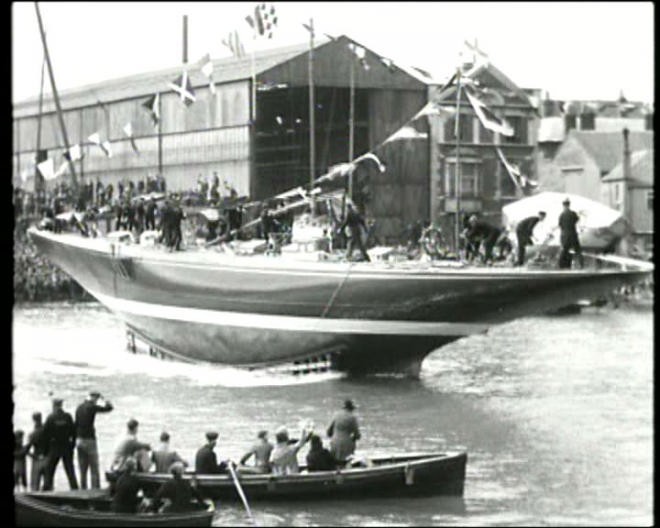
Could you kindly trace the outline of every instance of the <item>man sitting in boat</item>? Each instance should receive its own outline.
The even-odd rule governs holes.
[[[138,464],[134,458],[130,457],[124,461],[124,470],[122,474],[114,484],[112,502],[112,511],[116,513],[136,513],[139,500],[138,494],[141,488],[139,481],[134,474]]]
[[[158,449],[152,452],[151,459],[156,473],[167,473],[174,463],[179,463],[186,467],[189,465],[184,459],[183,460],[177,452],[171,449],[169,445],[170,435],[166,432],[162,432],[160,436],[160,441],[161,443]]]
[[[361,215],[353,208],[352,204],[348,203],[346,217],[338,229],[338,232],[343,232],[348,226],[348,241],[347,246],[346,259],[350,261],[354,247],[357,244],[362,256],[365,261],[370,262],[370,259],[367,253],[362,240],[362,236],[361,227],[366,231],[367,229],[365,222]]]
[[[258,432],[258,440],[240,460],[240,464],[243,465],[254,455],[254,468],[248,468],[256,473],[270,473],[271,469],[269,459],[274,446],[268,441],[266,429]]]
[[[219,474],[227,472],[227,465],[225,461],[223,461],[218,464],[216,455],[214,451],[217,441],[218,433],[214,431],[206,432],[207,443],[197,451],[195,461],[195,471],[199,474]]]
[[[190,503],[194,497],[201,506],[205,503],[205,499],[196,488],[192,487],[188,481],[182,478],[184,470],[184,465],[179,462],[175,462],[171,467],[172,479],[163,483],[154,496],[152,505],[153,509],[161,512],[176,513],[185,512],[190,510]],[[169,502],[160,506],[164,498]]]
[[[327,431],[327,435],[331,438],[331,446],[330,450],[338,465],[344,466],[348,459],[355,451],[356,445],[356,441],[361,438],[357,419],[353,413],[355,407],[351,399],[347,399],[344,403],[343,410],[339,411],[334,417]]]
[[[317,471],[323,471],[334,470],[336,467],[336,462],[334,457],[330,451],[323,446],[322,440],[317,434],[312,434],[310,438],[310,449],[306,456],[307,468],[308,472]]]
[[[144,456],[151,448],[149,444],[140,442],[137,438],[137,434],[139,422],[132,418],[127,423],[127,433],[125,438],[120,442],[115,451],[115,458],[111,467],[111,471],[124,471],[126,461],[135,457],[144,458]],[[141,471],[147,471],[149,464],[138,466]]]
[[[289,444],[289,437],[287,429],[281,426],[276,433],[276,445],[271,454],[271,461],[272,473],[276,475],[282,475],[295,474],[300,472],[297,457],[298,452],[309,438],[309,434],[303,429],[301,433],[300,438],[294,445]]]

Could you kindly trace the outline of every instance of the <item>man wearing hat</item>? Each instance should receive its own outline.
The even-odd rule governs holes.
[[[254,456],[254,470],[258,473],[270,473],[270,464],[269,462],[273,446],[268,440],[268,434],[266,430],[260,430],[257,436],[258,440],[240,460],[240,464],[244,465],[250,457]]]
[[[158,450],[152,452],[151,460],[155,466],[155,473],[167,473],[172,465],[176,463],[180,463],[185,467],[189,466],[187,462],[181,458],[177,452],[171,449],[169,444],[170,436],[168,432],[162,432],[160,438],[161,444]]]
[[[559,258],[559,268],[564,269],[571,269],[572,257],[570,251],[572,250],[576,253],[580,267],[582,268],[584,264],[578,235],[576,225],[579,220],[579,216],[574,211],[570,209],[570,200],[567,198],[562,202],[563,210],[559,217],[560,236],[561,250]]]
[[[120,442],[115,451],[115,458],[111,467],[116,471],[123,471],[127,459],[141,456],[145,452],[151,449],[149,444],[140,442],[137,438],[137,434],[139,423],[132,417],[127,424],[127,436]],[[146,471],[149,467],[142,467],[141,470]]]
[[[71,415],[63,410],[63,401],[60,397],[53,399],[53,409],[47,418],[44,425],[44,441],[48,446],[48,457],[46,463],[46,470],[44,482],[44,490],[49,491],[53,489],[54,474],[58,463],[62,460],[69,483],[71,489],[78,489],[78,485],[73,464],[73,451],[75,443],[75,425]]]
[[[168,499],[170,504],[159,510],[163,512],[175,513],[189,511],[191,502],[194,497],[199,504],[203,505],[206,501],[197,489],[192,487],[188,481],[182,478],[184,470],[184,466],[181,462],[176,462],[169,468],[173,478],[163,483],[154,496],[154,507],[157,509],[163,499]]]
[[[218,436],[218,433],[214,431],[206,432],[207,443],[197,451],[195,461],[195,471],[199,474],[216,474],[225,473],[227,470],[227,465],[224,461],[218,464],[216,455],[213,449],[216,445]]]
[[[81,486],[82,489],[87,489],[87,477],[88,467],[91,474],[91,488],[96,489],[100,489],[99,463],[98,448],[94,425],[95,419],[97,413],[106,413],[113,410],[113,406],[109,401],[105,401],[102,405],[99,402],[101,395],[98,391],[92,391],[85,400],[77,408],[75,414],[76,440]]]
[[[516,227],[516,232],[518,247],[518,252],[517,265],[522,266],[525,260],[526,246],[532,244],[532,234],[534,229],[538,222],[543,221],[547,214],[543,211],[541,211],[536,215],[530,216],[520,221]]]
[[[333,455],[339,464],[345,464],[349,456],[353,454],[356,447],[356,443],[361,437],[357,420],[353,412],[355,407],[351,399],[347,399],[344,403],[343,409],[336,414],[327,430],[327,434],[330,439],[330,450]]]

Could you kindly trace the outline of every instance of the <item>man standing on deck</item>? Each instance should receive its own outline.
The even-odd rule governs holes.
[[[227,472],[227,465],[224,461],[218,464],[216,455],[213,449],[216,445],[218,436],[217,432],[212,431],[206,433],[207,443],[197,451],[195,461],[195,470],[197,474],[219,474]]]
[[[28,438],[28,444],[32,451],[30,455],[32,459],[30,478],[30,487],[31,491],[37,491],[41,490],[42,478],[45,482],[47,453],[48,445],[45,440],[44,434],[44,430],[42,422],[42,414],[36,411],[32,416],[34,427]]]
[[[330,439],[330,450],[335,459],[340,465],[344,465],[349,457],[354,453],[356,446],[356,441],[361,438],[357,419],[353,413],[355,407],[351,399],[347,399],[344,403],[343,410],[339,411],[334,417],[326,433]]]
[[[156,204],[155,200],[153,196],[151,196],[145,208],[145,230],[155,230],[156,226],[155,221],[156,208]]]
[[[58,463],[62,459],[71,490],[78,489],[78,485],[73,464],[73,452],[75,441],[75,426],[71,414],[67,413],[63,410],[63,400],[56,397],[53,401],[53,412],[48,416],[44,425],[44,440],[48,445],[48,453],[46,474],[45,477],[44,490],[49,491],[53,489],[54,474]]]
[[[362,239],[362,233],[361,228],[367,229],[365,222],[361,215],[353,208],[352,204],[348,203],[346,217],[338,229],[338,232],[343,232],[348,226],[348,242],[347,246],[346,259],[350,261],[354,247],[357,244],[362,256],[365,261],[370,262],[370,259],[365,249]]]
[[[76,442],[80,474],[81,488],[87,490],[87,471],[89,467],[91,475],[91,489],[100,489],[99,464],[99,456],[94,424],[96,413],[108,413],[113,410],[113,405],[108,401],[103,402],[103,406],[99,402],[101,396],[99,392],[92,391],[83,403],[80,404],[76,410],[75,416],[76,436]]]
[[[561,250],[559,258],[559,269],[571,269],[572,257],[570,251],[573,250],[577,255],[580,268],[583,268],[583,258],[579,241],[576,225],[579,220],[579,215],[570,209],[570,200],[567,198],[562,202],[564,209],[560,215],[558,224],[561,231],[560,236]]]
[[[541,211],[536,215],[528,217],[519,222],[516,228],[516,232],[518,247],[518,252],[517,265],[522,266],[525,260],[526,246],[532,244],[532,234],[535,227],[539,221],[543,221],[547,214],[543,211]]]

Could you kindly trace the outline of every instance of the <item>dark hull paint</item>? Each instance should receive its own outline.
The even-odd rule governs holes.
[[[249,502],[256,500],[296,500],[404,496],[463,495],[467,460],[466,452],[453,455],[440,454],[412,457],[393,457],[390,461],[382,459],[371,468],[358,468],[280,476],[266,475],[240,474],[239,480]],[[231,477],[227,475],[187,475],[186,478],[195,479],[199,490],[206,496],[216,499],[238,501],[239,497]],[[152,493],[171,476],[162,474],[143,474],[138,475],[147,493]]]
[[[334,368],[355,372],[417,370],[425,354],[460,337],[485,330],[490,325],[553,309],[645,279],[649,271],[565,271],[493,270],[399,269],[376,264],[296,263],[277,258],[257,257],[227,257],[220,254],[187,252],[173,253],[135,247],[117,246],[72,235],[56,235],[30,230],[30,235],[41,252],[122,317],[130,328],[153,344],[183,358],[239,366],[273,365],[338,350]],[[344,321],[354,322],[352,328],[345,328]]]
[[[214,514],[213,507],[206,511],[192,511],[187,513],[169,514],[120,514],[108,512],[110,502],[108,498],[103,499],[92,493],[89,499],[84,498],[85,492],[38,492],[14,495],[16,526],[72,527],[77,526],[124,526],[147,527],[194,527],[211,526]],[[99,511],[90,511],[87,507],[93,507]]]

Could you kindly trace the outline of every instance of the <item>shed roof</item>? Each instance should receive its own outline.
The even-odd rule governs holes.
[[[646,186],[653,185],[654,181],[654,166],[653,149],[647,149],[643,150],[638,150],[631,153],[631,172],[629,180],[632,183],[641,186]],[[602,179],[603,182],[611,182],[623,180],[624,174],[623,161],[611,170],[609,174]]]
[[[582,131],[572,130],[569,133],[569,138],[574,138],[592,158],[602,172],[610,172],[617,164],[621,163],[623,156],[623,134],[618,132]],[[629,134],[629,141],[630,147],[633,151],[652,148],[654,135],[652,131],[631,131]]]

